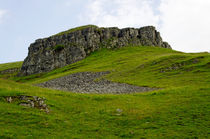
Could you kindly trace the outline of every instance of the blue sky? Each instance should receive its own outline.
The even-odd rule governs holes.
[[[210,51],[210,28],[209,30],[210,20],[209,16],[210,10],[210,1],[206,0],[0,0],[0,63],[16,61],[22,61],[27,55],[29,45],[37,39],[49,36],[68,29],[74,27],[87,24],[94,24],[100,26],[116,26],[120,28],[127,27],[140,27],[148,25],[154,25],[161,34],[164,40],[169,42],[172,45],[173,49],[186,52],[193,52]]]

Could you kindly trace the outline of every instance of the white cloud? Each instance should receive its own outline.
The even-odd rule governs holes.
[[[7,12],[8,11],[2,10],[0,8],[0,23],[1,23],[4,17]]]
[[[161,13],[160,19],[162,24],[161,25],[160,32],[161,32],[164,39],[165,40],[166,40],[171,44],[173,48],[180,51],[189,52],[210,51],[210,19],[209,15],[210,11],[210,1],[208,0],[161,0],[161,4],[159,8]]]
[[[80,16],[80,19],[86,24],[95,24],[99,26],[116,26],[121,28],[126,27],[138,27],[150,25],[156,26],[161,33],[163,40],[169,42],[173,49],[186,52],[191,52],[210,51],[210,19],[209,15],[210,11],[210,0],[89,0],[86,9],[84,9],[85,13]]]
[[[139,27],[149,25],[153,25],[157,26],[159,21],[159,16],[154,14],[153,9],[151,5],[152,1],[150,0],[99,0],[90,0],[86,10],[85,9],[85,14],[82,15],[81,18],[83,21],[98,25],[99,26],[116,26],[121,28],[124,27]]]

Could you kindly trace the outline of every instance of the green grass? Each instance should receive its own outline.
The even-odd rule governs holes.
[[[204,138],[209,138],[210,130],[210,84],[210,53],[183,53],[167,49],[152,47],[126,47],[124,48],[111,50],[103,49],[93,53],[86,59],[59,69],[46,73],[22,77],[12,77],[9,79],[0,79],[0,138],[115,138]],[[129,95],[116,95],[78,94],[41,88],[33,86],[34,84],[70,74],[84,71],[111,71],[111,74],[104,77],[114,81],[138,85],[140,86],[161,87],[161,90],[144,93],[140,93]],[[39,110],[6,103],[3,96],[14,96],[23,94],[33,96],[45,97],[50,108],[50,113],[47,114]],[[117,109],[122,110],[122,113],[117,112]]]
[[[64,31],[54,35],[52,36],[58,36],[70,33],[75,31],[82,30],[86,28],[93,27],[97,28],[97,26],[93,25],[84,25],[86,26],[82,26],[70,29],[66,31]]]
[[[11,72],[5,72],[5,71],[14,69],[19,68],[20,69],[22,65],[23,62],[22,61],[20,62],[16,62],[8,63],[0,64],[0,78],[7,78],[5,79],[10,78],[11,78],[17,75],[17,74],[19,70]]]
[[[16,62],[8,63],[0,64],[0,71],[3,71],[8,69],[17,68],[21,67],[23,62],[21,60],[20,62]]]
[[[111,71],[111,74],[105,77],[113,81],[122,82],[133,84],[141,86],[162,87],[166,87],[181,86],[189,85],[189,81],[190,82],[195,85],[199,84],[200,85],[205,84],[209,82],[209,69],[210,53],[198,53],[188,54],[175,51],[168,49],[153,47],[125,47],[120,49],[112,50],[108,49],[103,49],[97,52],[92,53],[90,56],[83,60],[78,62],[53,71],[48,73],[34,75],[22,77],[18,77],[12,78],[16,81],[32,84],[40,83],[52,79],[60,77],[73,73],[87,71],[91,71],[95,72],[102,71]],[[178,66],[176,65],[180,66],[177,69],[171,70],[167,68]],[[164,70],[166,72],[161,72]]]

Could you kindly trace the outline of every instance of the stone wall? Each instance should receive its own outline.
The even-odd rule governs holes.
[[[28,75],[45,72],[71,64],[81,60],[88,56],[90,53],[101,48],[118,48],[130,45],[137,46],[135,45],[142,46],[155,46],[160,47],[167,48],[171,49],[170,44],[163,42],[159,32],[156,31],[155,27],[151,26],[143,27],[138,29],[134,28],[129,28],[119,29],[115,27],[109,28],[100,28],[96,26],[88,26],[78,30],[69,31],[52,36],[47,38],[41,39],[36,40],[35,42],[30,45],[28,55],[24,61],[24,62],[19,75],[23,76]]]

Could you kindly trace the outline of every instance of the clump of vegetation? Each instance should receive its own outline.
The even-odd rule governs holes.
[[[54,48],[52,48],[56,51],[60,51],[63,50],[65,46],[61,44],[57,44],[59,45],[54,46]]]

